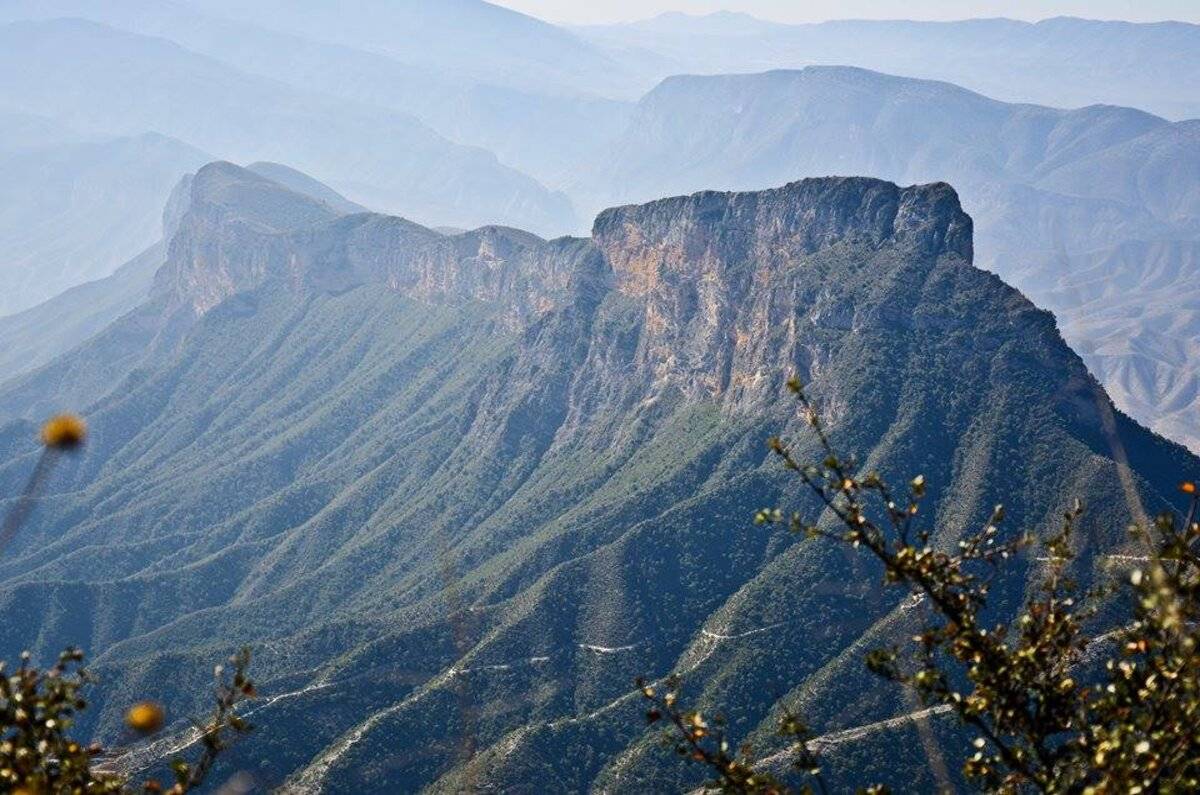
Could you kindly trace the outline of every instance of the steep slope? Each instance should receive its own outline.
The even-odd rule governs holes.
[[[118,318],[142,304],[147,299],[154,274],[161,265],[165,256],[165,245],[160,240],[108,276],[70,288],[64,292],[27,310],[0,318],[0,383],[36,369],[102,331]]]
[[[820,731],[891,714],[896,705],[867,679],[821,675],[854,659],[898,606],[872,588],[878,573],[826,548],[749,528],[751,511],[782,498],[815,511],[767,458],[761,442],[770,431],[801,432],[780,383],[787,370],[800,372],[828,410],[839,442],[889,476],[923,471],[936,487],[929,518],[946,544],[1002,499],[1010,504],[1013,528],[1050,528],[1066,500],[1081,494],[1092,508],[1081,577],[1095,552],[1121,544],[1133,498],[1155,508],[1173,499],[1173,484],[1200,461],[1115,412],[1045,313],[993,276],[972,267],[971,222],[946,184],[901,188],[874,179],[814,179],[755,194],[705,193],[603,212],[590,240],[541,238],[496,226],[448,237],[397,218],[365,214],[331,218],[310,200],[243,169],[217,163],[198,172],[192,200],[138,322],[159,330],[139,338],[127,317],[90,345],[43,368],[56,380],[1,396],[18,414],[45,401],[45,389],[74,390],[84,361],[131,373],[121,384],[87,391],[92,440],[78,458],[64,462],[0,567],[0,651],[29,646],[40,658],[70,640],[91,648],[104,678],[89,727],[108,737],[119,731],[120,707],[137,693],[162,693],[173,714],[185,714],[213,656],[242,641],[254,644],[264,695],[257,734],[225,763],[292,791],[389,789],[576,791],[591,784],[632,792],[691,779],[668,757],[648,752],[631,679],[681,669],[708,700],[727,704],[748,737],[796,683],[812,685],[806,710]],[[0,428],[0,489],[15,495],[36,455],[28,421]],[[151,768],[162,753],[149,746],[116,759],[124,770]],[[1033,561],[1019,563],[997,599],[1008,603],[1023,589]],[[920,776],[920,765],[892,754],[892,776]]]
[[[156,134],[144,134],[131,137],[54,144],[51,138],[41,145],[10,151],[0,148],[0,315],[15,313],[46,300],[71,287],[105,277],[153,243],[161,234],[161,210],[178,179],[212,159],[209,155],[179,141]]]
[[[0,331],[14,348],[13,376],[0,384],[0,417],[37,416],[92,401],[112,388],[145,360],[169,352],[200,315],[235,289],[232,275],[222,271],[225,261],[238,258],[241,235],[278,233],[337,218],[349,202],[311,177],[282,166],[257,165],[259,169],[278,174],[307,192],[294,191],[249,170],[218,161],[179,181],[162,219],[164,239],[107,280],[71,290],[45,304],[0,323]],[[199,280],[189,273],[165,267],[188,251],[190,236],[211,228],[208,224],[233,231],[196,254],[212,272],[209,279]],[[39,358],[53,360],[39,367],[33,366]],[[39,336],[37,331],[49,328],[51,335]],[[66,313],[69,322],[54,322]],[[203,284],[205,295],[194,292]]]
[[[259,175],[291,191],[321,201],[339,214],[350,214],[369,212],[367,208],[349,200],[331,188],[308,175],[282,164],[266,162],[257,162],[246,166],[247,170]]]
[[[1181,256],[1200,236],[1200,128],[1195,121],[1172,123],[1137,110],[1098,106],[1072,111],[1002,103],[948,84],[899,78],[852,68],[812,67],[802,70],[731,76],[670,78],[643,99],[623,137],[571,186],[578,195],[594,191],[584,205],[596,207],[711,186],[741,190],[756,189],[800,176],[865,173],[901,182],[950,181],[961,191],[965,207],[976,219],[978,263],[996,272],[1060,316],[1067,339],[1078,351],[1096,351],[1107,333],[1143,341],[1107,363],[1088,358],[1124,408],[1162,432],[1185,430],[1178,440],[1197,447],[1200,438],[1172,418],[1200,395],[1186,390],[1200,370],[1196,357],[1158,329],[1187,329],[1200,293],[1183,260],[1163,262],[1161,258]],[[1076,287],[1101,275],[1114,250],[1130,251],[1139,247],[1157,250],[1159,261],[1126,259],[1118,291],[1107,290],[1110,299]],[[1135,385],[1122,373],[1157,373]],[[1151,295],[1172,292],[1170,304],[1153,301]],[[1107,318],[1104,331],[1096,327],[1098,310]]]
[[[416,216],[433,223],[470,225],[487,222],[515,223],[550,232],[566,231],[574,225],[570,203],[527,176],[499,163],[489,151],[453,144],[410,115],[301,90],[250,74],[162,39],[132,34],[84,20],[51,20],[0,25],[0,98],[13,108],[63,119],[79,130],[130,133],[152,129],[185,140],[217,156],[240,161],[265,160],[288,163],[313,174],[362,203]]]
[[[1063,319],[1065,332],[1118,404],[1139,417],[1154,418],[1153,426],[1163,435],[1189,444],[1194,450],[1200,443],[1200,411],[1196,411],[1200,388],[1200,302],[1193,291],[1185,288],[1200,278],[1200,241],[1132,241],[1070,259],[1062,264],[1065,275],[1045,297],[1046,304]]]
[[[1175,119],[1200,117],[1200,25],[1176,22],[1134,23],[1061,17],[1030,23],[1007,19],[973,19],[951,22],[849,20],[803,25],[776,24],[736,14],[716,14],[701,18],[675,14],[640,23],[577,29],[582,38],[615,51],[643,50],[658,54],[666,64],[663,74],[749,72],[823,64],[846,64],[917,78],[946,80],[1009,102],[1033,102],[1060,107],[1077,107],[1101,103],[1134,106]]]

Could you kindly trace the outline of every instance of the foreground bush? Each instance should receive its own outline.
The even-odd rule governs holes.
[[[85,744],[69,735],[78,714],[88,707],[82,692],[94,679],[83,666],[84,655],[79,649],[67,649],[49,669],[32,667],[29,652],[23,653],[16,669],[10,672],[0,660],[0,791],[32,795],[49,795],[85,793],[166,792],[181,795],[203,784],[217,757],[236,736],[248,732],[251,727],[235,710],[241,702],[255,696],[254,686],[247,674],[250,658],[249,650],[243,650],[230,659],[230,670],[217,666],[213,711],[207,719],[194,723],[201,754],[192,762],[180,757],[171,761],[174,782],[166,789],[154,779],[135,786],[103,767],[104,748],[98,744]],[[59,415],[45,423],[41,431],[43,451],[26,486],[0,526],[0,554],[15,537],[60,456],[78,450],[86,441],[87,427],[83,420],[73,415]],[[161,730],[165,716],[162,708],[153,701],[132,705],[125,715],[128,727],[145,736]]]
[[[87,707],[82,691],[93,679],[83,665],[83,654],[78,649],[65,650],[54,665],[43,670],[31,666],[28,653],[22,655],[20,665],[10,674],[0,662],[0,790],[28,795],[56,795],[60,793],[82,793],[167,792],[180,795],[203,784],[217,757],[235,737],[252,729],[236,712],[237,704],[254,695],[254,687],[247,675],[250,654],[244,650],[231,659],[232,671],[227,674],[221,666],[217,668],[213,711],[209,719],[198,725],[200,754],[192,763],[180,757],[170,762],[175,781],[167,788],[152,779],[135,787],[114,773],[105,772],[101,763],[106,749],[98,744],[85,745],[69,735],[77,715]],[[163,727],[164,710],[152,701],[133,705],[126,714],[126,723],[136,732],[149,736]]]

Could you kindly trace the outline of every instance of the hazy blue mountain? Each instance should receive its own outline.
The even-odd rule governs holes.
[[[1073,107],[1104,103],[1138,107],[1175,119],[1200,117],[1200,26],[1181,22],[1143,23],[1057,18],[1031,23],[1002,19],[974,19],[956,22],[929,22],[856,20],[797,25],[769,23],[740,14],[724,13],[701,17],[672,14],[638,23],[577,29],[582,38],[617,52],[651,51],[663,59],[661,74],[747,72],[815,65],[852,65],[911,77],[946,80],[1006,101]]]
[[[550,84],[565,89],[635,96],[647,87],[644,83],[630,84],[631,70],[621,59],[614,58],[568,31],[529,16],[479,0],[362,0],[354,4],[352,12],[323,0],[268,0],[246,4],[231,0],[190,0],[190,5],[203,11],[322,42],[334,43],[383,54],[405,63],[424,65],[453,76],[523,89],[541,89]]]
[[[187,141],[217,155],[241,161],[266,160],[293,164],[362,203],[439,223],[469,225],[484,222],[516,223],[555,233],[573,228],[574,217],[566,197],[551,193],[531,178],[499,163],[493,154],[480,149],[453,144],[410,115],[304,91],[252,75],[159,38],[133,34],[84,20],[54,20],[42,22],[18,22],[0,27],[0,97],[13,108],[62,119],[77,129],[125,133],[153,129]]]
[[[625,133],[569,186],[587,208],[640,200],[707,187],[741,190],[762,188],[794,177],[867,173],[902,182],[952,181],[977,224],[977,260],[1059,315],[1066,338],[1086,357],[1121,406],[1180,441],[1200,449],[1200,423],[1194,411],[1200,362],[1188,340],[1196,339],[1200,288],[1191,274],[1187,253],[1200,236],[1200,122],[1171,122],[1138,110],[1101,105],[1070,111],[1000,102],[946,83],[900,78],[848,67],[810,67],[803,70],[714,77],[670,77],[641,101]],[[1128,253],[1140,247],[1155,250],[1154,259],[1139,260]],[[1106,274],[1102,264],[1121,259],[1120,273]],[[1106,338],[1139,341],[1114,347]]]
[[[181,3],[156,0],[0,0],[0,22],[71,17],[90,19],[136,33],[165,38],[248,72],[306,91],[315,91],[358,103],[414,115],[452,141],[493,150],[501,161],[551,184],[620,131],[633,104],[583,92],[570,75],[561,75],[540,65],[512,68],[521,79],[515,87],[493,68],[497,53],[489,54],[488,67],[467,75],[447,68],[445,51],[415,48],[401,59],[384,53],[355,46],[329,43],[320,29],[313,32],[318,40],[275,30],[250,21],[222,18]],[[599,66],[580,64],[575,72],[584,78],[610,80],[631,98],[652,86],[650,74],[634,83],[619,80],[615,63]],[[458,36],[451,5],[442,7],[448,15],[437,30],[424,27],[426,38]],[[537,57],[545,49],[539,45],[530,49],[509,47],[508,58]],[[518,17],[528,28],[548,36],[545,25]],[[475,46],[463,55],[478,59],[483,51]],[[400,6],[381,7],[390,13],[402,14]],[[467,62],[455,54],[453,63]],[[260,18],[250,6],[249,17]]]
[[[799,705],[819,733],[906,710],[857,665],[859,647],[907,635],[917,614],[871,588],[879,573],[829,548],[752,528],[752,510],[783,498],[817,511],[768,458],[762,442],[769,432],[802,433],[780,379],[795,369],[828,409],[836,438],[867,466],[897,478],[921,470],[936,488],[928,505],[938,544],[951,544],[999,501],[1009,501],[1013,528],[1049,530],[1070,498],[1082,495],[1092,512],[1079,573],[1086,580],[1095,553],[1125,544],[1129,511],[1112,449],[1121,443],[1135,491],[1147,505],[1174,501],[1176,480],[1200,461],[1121,415],[1059,336],[1053,319],[995,276],[972,267],[972,222],[945,183],[905,188],[861,177],[808,180],[757,193],[704,193],[604,211],[588,239],[544,239],[514,229],[490,226],[450,237],[394,216],[333,214],[325,204],[244,169],[218,162],[200,170],[147,302],[86,343],[0,391],[0,409],[10,416],[40,417],[50,395],[84,408],[93,433],[81,456],[63,461],[28,523],[0,563],[0,652],[30,647],[39,658],[72,641],[93,650],[102,679],[86,729],[118,737],[122,703],[153,688],[174,715],[189,714],[212,657],[243,641],[255,645],[262,692],[273,699],[254,716],[261,728],[223,763],[290,791],[580,791],[656,791],[695,784],[698,771],[661,752],[643,723],[632,677],[683,670],[702,705],[724,704],[739,738],[758,738],[769,751],[773,709]],[[19,418],[0,427],[0,495],[16,495],[37,455],[34,424]],[[882,739],[876,755],[885,781],[928,789],[919,761]],[[1037,562],[1021,560],[995,594],[1001,606],[1019,597]],[[150,746],[117,758],[122,770],[152,768],[161,753]],[[830,759],[830,777],[841,782],[845,757]]]
[[[1200,387],[1200,303],[1192,286],[1200,276],[1200,242],[1193,240],[1141,241],[1133,240],[1114,247],[1063,258],[1063,275],[1054,288],[1044,292],[1045,305],[1060,314],[1065,334],[1118,403],[1135,417],[1152,418],[1154,428],[1165,436],[1188,444],[1193,450],[1200,446],[1200,411],[1196,410]]]
[[[367,208],[349,200],[331,188],[308,175],[282,164],[267,162],[259,162],[246,165],[247,170],[260,175],[294,192],[319,200],[339,214],[349,214],[368,212]]]
[[[0,381],[4,381],[37,368],[59,355],[72,349],[145,301],[155,272],[162,265],[165,254],[164,245],[159,241],[106,277],[75,286],[52,298],[23,311],[0,318]]]
[[[57,144],[82,141],[84,137],[75,132],[65,128],[61,123],[51,119],[10,110],[0,106],[0,154],[7,155],[32,149],[39,149]]]
[[[40,303],[75,285],[105,277],[160,238],[162,209],[179,177],[209,161],[212,157],[180,141],[157,134],[60,143],[50,136],[44,145],[0,149],[0,315],[11,314]]]
[[[139,367],[146,358],[169,352],[198,316],[214,299],[183,302],[172,296],[170,285],[164,286],[162,269],[178,257],[177,249],[203,218],[229,226],[244,226],[259,234],[288,231],[363,210],[313,178],[281,164],[259,163],[246,170],[225,162],[207,166],[195,177],[188,175],[176,186],[162,219],[162,240],[106,279],[75,288],[23,313],[0,320],[0,340],[8,344],[9,352],[0,362],[0,377],[8,384],[4,391],[15,399],[0,407],[0,416],[38,416],[92,401]],[[220,270],[220,256],[210,263]],[[259,172],[277,177],[280,182],[261,176]]]

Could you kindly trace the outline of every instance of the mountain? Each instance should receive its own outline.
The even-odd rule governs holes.
[[[509,44],[491,32],[464,51],[448,55],[446,48],[462,35],[458,18],[467,11],[455,11],[452,4],[424,5],[445,15],[424,25],[423,45],[432,37],[448,40],[439,48],[420,47],[399,56],[361,48],[362,36],[346,33],[341,37],[355,46],[328,42],[329,31],[358,24],[351,15],[339,14],[336,26],[329,19],[308,31],[314,39],[262,25],[281,25],[289,30],[288,20],[297,21],[294,6],[280,16],[258,14],[262,7],[243,6],[244,15],[263,23],[212,15],[190,5],[156,0],[0,0],[0,22],[83,18],[141,35],[165,38],[244,71],[299,90],[412,115],[454,142],[482,147],[496,153],[500,160],[549,184],[557,183],[565,172],[619,132],[633,103],[594,94],[581,87],[595,80],[613,81],[621,96],[635,97],[653,85],[653,76],[623,81],[619,64],[588,56],[573,68],[573,75],[561,75],[544,63],[512,65],[515,85],[495,68],[496,59],[540,58],[548,50],[543,43],[516,46],[527,35],[571,43],[574,39],[539,22],[494,9],[490,12],[522,22]],[[399,15],[391,24],[410,31],[401,4],[380,5],[378,12]],[[464,73],[460,66],[482,60],[484,65]],[[567,64],[572,58],[554,58],[554,64]],[[580,41],[571,45],[586,53]]]
[[[978,261],[1060,316],[1066,339],[1084,355],[1122,407],[1159,430],[1200,450],[1200,428],[1190,408],[1200,397],[1196,389],[1200,360],[1184,341],[1194,338],[1200,296],[1187,253],[1200,238],[1200,121],[1171,122],[1134,109],[1097,106],[1071,111],[1003,103],[946,83],[914,80],[845,67],[813,67],[751,75],[669,78],[640,102],[625,133],[568,187],[586,207],[596,207],[712,187],[740,190],[757,189],[801,176],[865,173],[904,183],[944,180],[956,185],[976,223]],[[1109,337],[1138,341],[1119,348],[1101,341]],[[1122,261],[1119,279],[1107,272],[1104,264]],[[1138,249],[1153,250],[1155,258],[1142,260],[1129,254]]]
[[[1152,418],[1154,429],[1195,449],[1200,445],[1200,414],[1195,410],[1200,389],[1200,306],[1191,287],[1200,275],[1200,241],[1130,241],[1114,247],[1067,259],[1064,263],[1065,276],[1045,296],[1046,306],[1055,310],[1066,323],[1065,332],[1118,404],[1137,417]]]
[[[56,142],[50,137],[40,146],[0,148],[0,286],[0,316],[24,310],[78,284],[107,276],[156,240],[161,232],[161,210],[178,178],[211,160],[210,156],[182,142],[156,134],[74,142]]]
[[[43,148],[54,144],[80,142],[81,137],[73,131],[66,129],[59,123],[51,119],[14,111],[0,107],[0,153],[7,155],[32,149]]]
[[[110,325],[114,321],[146,300],[154,274],[161,265],[165,255],[164,245],[160,242],[152,245],[108,276],[73,287],[42,303],[20,312],[0,318],[0,381],[5,381],[35,369],[73,348]]]
[[[141,359],[169,350],[208,304],[181,302],[160,285],[162,266],[176,256],[174,247],[193,227],[180,224],[209,216],[227,226],[246,226],[260,233],[289,231],[363,210],[308,175],[277,163],[256,163],[245,169],[221,162],[184,177],[176,187],[162,218],[162,240],[106,279],[77,287],[39,306],[0,321],[0,340],[8,343],[10,354],[0,362],[9,393],[24,396],[0,409],[0,413],[35,416],[81,404],[108,390],[140,365]],[[236,241],[226,243],[236,250]],[[228,286],[213,286],[218,292]]]
[[[702,193],[603,211],[589,239],[551,239],[494,225],[450,236],[392,216],[332,213],[327,206],[249,170],[220,162],[201,168],[146,303],[86,343],[0,391],[0,495],[16,495],[37,457],[33,423],[57,400],[84,408],[92,434],[81,455],[61,462],[25,527],[0,561],[0,652],[29,647],[40,660],[68,642],[87,646],[101,678],[84,731],[120,738],[122,705],[149,692],[165,699],[170,715],[190,714],[212,660],[242,642],[253,644],[263,701],[252,716],[261,729],[224,759],[222,771],[245,770],[264,788],[287,784],[289,791],[653,790],[696,784],[699,771],[674,761],[645,730],[632,678],[682,671],[702,706],[724,705],[736,734],[770,751],[774,711],[796,705],[819,733],[870,723],[910,709],[862,671],[862,650],[910,634],[914,613],[862,558],[751,527],[753,510],[783,500],[816,517],[819,509],[768,456],[762,442],[772,432],[807,438],[781,380],[794,369],[826,409],[838,445],[893,479],[923,471],[933,487],[928,506],[936,544],[950,544],[1004,500],[1014,529],[1048,531],[1077,494],[1090,506],[1078,575],[1088,582],[1098,554],[1125,545],[1128,517],[1176,500],[1175,482],[1200,461],[1120,414],[1057,332],[1053,317],[972,263],[972,222],[947,184],[906,187],[867,178],[816,178],[757,193]],[[929,771],[884,734],[857,747],[890,783],[930,789]],[[112,764],[130,772],[154,767],[187,724],[177,720],[163,743],[127,749]],[[1021,559],[995,594],[999,610],[1014,604],[1039,564]]]
[[[246,169],[294,192],[322,202],[335,212],[344,215],[369,212],[365,207],[349,200],[331,188],[306,174],[283,164],[267,162],[258,162],[247,165]]]
[[[0,319],[0,383],[31,371],[78,346],[145,302],[149,297],[155,274],[166,259],[168,242],[175,234],[178,224],[190,201],[193,177],[189,173],[176,185],[162,214],[160,240],[106,277],[74,287],[34,307]],[[367,211],[309,176],[281,164],[257,163],[247,166],[247,170],[325,204],[333,214],[351,214]]]
[[[916,78],[945,80],[1003,100],[1073,108],[1100,103],[1138,107],[1176,120],[1200,117],[1200,25],[1179,22],[1135,23],[1060,17],[1033,23],[1004,19],[974,19],[952,22],[851,20],[795,25],[772,23],[733,13],[694,17],[674,13],[643,22],[575,29],[582,38],[609,51],[652,53],[661,58],[661,73],[733,73],[821,65],[850,65]]]
[[[434,4],[420,0],[362,0],[354,4],[353,13],[321,0],[267,0],[251,4],[222,0],[189,0],[192,6],[208,14],[245,22],[320,42],[327,42],[383,54],[403,63],[425,65],[438,72],[525,90],[557,86],[560,90],[589,91],[604,94],[629,90],[630,69],[621,60],[612,57],[568,31],[529,16],[479,0],[442,0]]]
[[[570,202],[529,177],[502,164],[490,152],[450,142],[410,115],[301,90],[256,76],[163,39],[129,33],[87,20],[18,21],[0,27],[0,98],[15,110],[57,118],[80,131],[131,134],[154,130],[184,140],[215,155],[243,162],[262,160],[290,163],[364,204],[420,217],[434,224],[469,225],[485,222],[517,223],[548,232],[568,231],[575,224]]]

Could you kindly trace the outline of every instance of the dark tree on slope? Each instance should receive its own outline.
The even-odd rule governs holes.
[[[1029,533],[1001,541],[1005,509],[998,505],[984,527],[947,551],[930,546],[931,530],[922,527],[920,505],[927,486],[920,474],[898,491],[873,472],[859,473],[853,459],[842,456],[832,444],[816,407],[795,377],[788,383],[825,456],[819,463],[799,462],[783,439],[770,439],[770,449],[818,498],[838,529],[829,530],[818,519],[776,508],[760,510],[755,522],[785,527],[789,532],[863,549],[882,565],[884,584],[907,589],[929,608],[930,618],[905,652],[898,648],[876,649],[865,658],[870,671],[915,693],[925,708],[953,713],[975,736],[970,748],[961,749],[964,776],[983,791],[1001,793],[1183,793],[1200,789],[1200,662],[1195,630],[1200,618],[1200,566],[1197,486],[1188,480],[1179,485],[1191,502],[1186,517],[1164,512],[1147,527],[1134,525],[1129,530],[1147,552],[1127,583],[1081,593],[1066,569],[1072,558],[1071,537],[1083,510],[1078,503],[1064,515],[1061,529],[1044,542],[1047,573],[1014,622],[991,623],[985,615],[991,583],[1015,557],[1036,543]],[[721,720],[681,706],[677,677],[658,683],[638,682],[648,703],[647,721],[671,723],[668,741],[680,756],[708,766],[714,775],[711,789],[739,793],[785,793],[790,787],[755,764],[751,748],[732,749]],[[779,730],[794,743],[793,765],[806,779],[801,792],[825,791],[817,745],[800,719],[788,715]],[[1097,633],[1087,629],[1106,601],[1126,602],[1133,620]],[[882,791],[864,782],[864,792]]]

